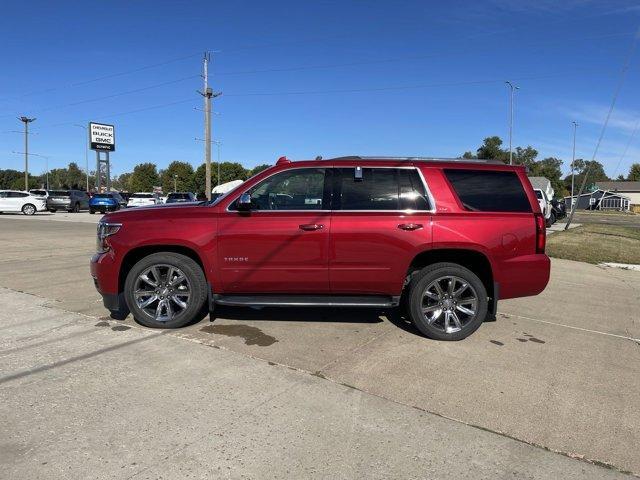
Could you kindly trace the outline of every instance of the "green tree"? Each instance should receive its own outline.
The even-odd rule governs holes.
[[[20,189],[24,188],[24,173],[11,169],[4,170],[0,170],[0,189],[14,189],[13,184],[18,181],[22,180],[22,185]]]
[[[530,169],[534,168],[538,151],[530,146],[524,148],[520,147],[516,147],[513,153],[513,163],[516,165],[524,165]],[[505,152],[505,163],[509,162],[509,157],[508,152]]]
[[[472,153],[471,151],[465,151],[461,158],[468,159],[476,159],[477,157],[477,155]]]
[[[75,162],[71,162],[66,170],[66,179],[65,183],[72,189],[86,189],[86,178],[84,173],[78,166]]]
[[[189,192],[195,190],[194,185],[194,172],[193,168],[189,163],[181,161],[172,161],[168,167],[160,172],[161,185],[165,193],[174,191],[174,184],[178,191]]]
[[[242,165],[236,162],[222,162],[220,165],[220,184],[235,180],[246,180],[249,176],[249,171],[245,169]],[[197,194],[202,194],[205,192],[205,165],[201,164],[196,170],[193,176],[193,184]],[[217,177],[218,166],[217,163],[213,162],[211,168],[211,183],[212,187],[218,184]]]
[[[531,176],[540,176],[549,179],[557,197],[565,196],[568,192],[562,179],[562,173],[561,168],[563,161],[554,157],[548,157],[546,158],[534,163],[529,167]]]
[[[602,164],[597,161],[586,161],[582,159],[576,159],[574,164],[575,172],[575,189],[576,195],[588,170],[589,170],[585,191],[593,191],[596,182],[605,181],[609,180],[609,179],[605,172]],[[564,182],[567,190],[570,190],[571,184],[571,174],[565,177]]]
[[[631,165],[627,179],[627,180],[632,181],[640,181],[640,163],[635,163]]]
[[[130,178],[129,179],[129,192],[151,192],[154,186],[159,186],[160,182],[159,176],[155,164],[147,162],[135,166]]]
[[[502,149],[501,146],[503,142],[498,136],[492,136],[484,139],[483,143],[477,150],[477,158],[482,159],[488,159],[499,160],[507,163],[509,157],[508,152]]]
[[[265,164],[260,164],[262,165],[258,165],[252,168],[249,173],[249,176],[253,176],[271,167],[273,165]]]
[[[130,179],[133,173],[127,172],[122,174],[112,179],[112,187],[119,191],[129,191]],[[90,186],[92,182],[92,177],[90,175]]]

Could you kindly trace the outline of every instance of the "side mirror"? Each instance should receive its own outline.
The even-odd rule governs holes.
[[[238,211],[250,211],[252,206],[251,195],[248,193],[243,193],[239,198],[237,202],[237,207]]]

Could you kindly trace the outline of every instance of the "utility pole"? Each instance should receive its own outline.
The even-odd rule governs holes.
[[[514,90],[520,89],[509,81],[504,82],[510,87],[510,110],[509,133],[509,164],[513,165],[512,143],[513,125],[513,119],[514,101],[513,103],[514,95]]]
[[[572,123],[574,127],[573,138],[573,148],[571,168],[571,198],[572,204],[573,206],[574,196],[574,180],[575,162],[576,140],[576,131],[578,126],[579,126],[577,122],[573,121]]]
[[[20,116],[19,120],[24,123],[24,139],[25,149],[24,153],[25,157],[25,170],[24,174],[25,186],[25,191],[29,191],[28,172],[28,134],[29,136],[28,128],[28,124],[36,120],[36,118],[29,118],[25,116]]]
[[[205,193],[207,200],[211,200],[211,99],[220,95],[222,93],[213,93],[213,89],[208,86],[208,64],[210,60],[210,53],[205,51],[203,61],[203,73],[204,87],[203,92],[198,92],[204,97],[205,125]]]

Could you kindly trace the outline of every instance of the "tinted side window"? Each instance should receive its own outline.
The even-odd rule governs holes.
[[[8,195],[6,195],[10,198],[20,198],[27,197],[28,195],[27,193],[17,192],[8,192]]]
[[[252,209],[257,210],[321,210],[325,208],[324,191],[326,169],[312,168],[303,168],[284,171],[267,178],[254,187],[249,191],[252,201]],[[230,209],[236,209],[234,203]]]
[[[416,210],[428,210],[430,207],[428,202],[424,185],[416,169],[378,168],[362,168],[362,179],[355,177],[355,168],[338,168],[337,173],[335,202],[334,209],[347,210],[405,210],[409,209]]]
[[[461,202],[466,209],[473,211],[508,212],[531,212],[531,206],[519,178],[515,172],[505,171],[471,170],[461,169],[445,169],[444,172]]]

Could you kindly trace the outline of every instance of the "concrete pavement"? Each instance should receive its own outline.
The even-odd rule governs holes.
[[[283,366],[181,339],[167,332],[120,325],[46,307],[46,300],[1,288],[0,303],[11,308],[0,310],[0,324],[3,331],[0,358],[0,414],[3,419],[0,459],[6,479],[149,478],[435,478],[470,479],[521,478],[605,479],[626,478],[622,473],[559,455],[518,441],[427,413],[418,409]]]
[[[636,407],[640,392],[640,326],[636,318],[640,307],[640,273],[610,269],[574,262],[553,260],[551,284],[541,296],[501,302],[497,322],[486,323],[471,338],[458,343],[434,342],[421,337],[397,312],[360,309],[217,309],[215,323],[204,322],[162,335],[176,337],[291,368],[389,400],[505,434],[549,449],[614,465],[640,474],[640,416]],[[88,273],[88,259],[94,249],[95,221],[87,223],[53,221],[49,218],[0,217],[0,286],[40,296],[44,306],[86,314],[94,318],[106,316]],[[136,327],[130,318],[123,322],[110,322],[110,326]],[[118,335],[122,332],[105,329],[106,335]]]

